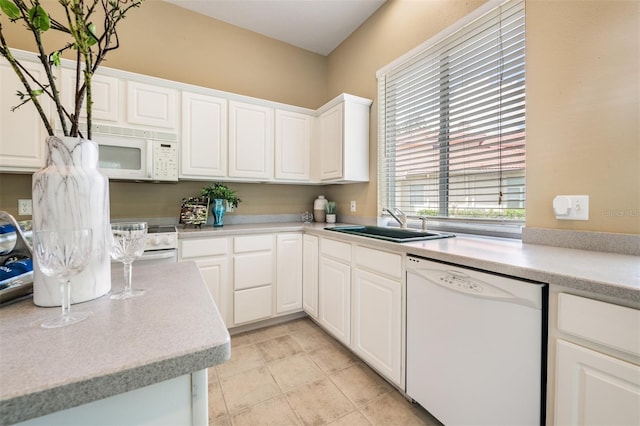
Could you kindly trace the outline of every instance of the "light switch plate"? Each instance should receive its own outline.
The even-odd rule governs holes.
[[[355,200],[351,200],[350,205],[350,211],[352,212],[356,212],[356,202]]]
[[[583,195],[557,195],[553,201],[553,208],[556,219],[567,220],[589,220],[589,196]]]

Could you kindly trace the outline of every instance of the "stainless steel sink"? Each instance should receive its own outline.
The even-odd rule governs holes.
[[[327,227],[326,230],[373,238],[400,243],[416,241],[430,240],[454,237],[454,234],[425,232],[411,229],[406,229],[371,226],[338,226],[336,227]]]

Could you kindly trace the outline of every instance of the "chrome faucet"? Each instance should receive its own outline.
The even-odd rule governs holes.
[[[406,214],[401,211],[400,209],[396,208],[391,209],[387,208],[383,209],[388,212],[400,225],[401,228],[407,228],[407,218]]]
[[[422,221],[421,231],[425,232],[427,231],[427,222],[428,218],[424,216],[417,217]]]

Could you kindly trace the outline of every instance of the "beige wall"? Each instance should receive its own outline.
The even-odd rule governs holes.
[[[528,0],[526,6],[527,56],[527,226],[532,227],[640,234],[640,1]],[[440,1],[390,0],[329,56],[328,92],[330,97],[344,91],[376,100],[377,83],[374,75],[377,70],[448,26],[485,1]],[[376,187],[375,183],[367,185],[332,186],[326,193],[345,209],[351,199],[357,200],[360,215],[376,217]],[[557,194],[590,195],[590,221],[558,221],[552,214],[552,200]],[[372,177],[376,175],[377,155],[377,103],[373,104],[371,119],[371,161]]]
[[[536,227],[640,234],[640,62],[640,1],[527,0],[527,227]],[[297,105],[314,108],[343,91],[374,99],[371,116],[371,183],[323,187],[235,184],[244,200],[237,214],[279,213],[297,213],[309,208],[316,194],[323,193],[338,202],[338,214],[347,214],[350,199],[357,200],[358,216],[376,218],[377,131],[376,70],[422,43],[482,4],[485,0],[390,0],[384,5],[327,58],[185,11],[163,2],[147,1],[136,14],[144,14],[143,20],[131,14],[122,30],[123,47],[110,58],[109,66]],[[173,214],[175,204],[181,197],[197,192],[202,183],[187,182],[169,186],[125,183],[111,184],[113,215],[167,216]],[[590,195],[590,220],[585,222],[559,221],[552,216],[551,203],[556,194]],[[0,182],[0,208],[15,210],[16,197],[8,201],[4,194],[5,183]],[[130,206],[131,199],[146,200]]]
[[[529,1],[527,8],[527,226],[640,234],[640,1]],[[590,220],[585,222],[555,220],[551,211],[552,200],[556,194],[590,195]]]

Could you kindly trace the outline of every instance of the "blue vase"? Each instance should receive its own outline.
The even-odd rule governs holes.
[[[214,199],[214,204],[212,208],[212,212],[214,216],[214,222],[213,227],[223,227],[223,218],[226,210],[225,205],[223,199]]]

